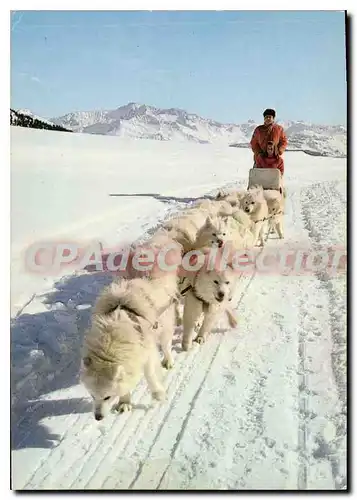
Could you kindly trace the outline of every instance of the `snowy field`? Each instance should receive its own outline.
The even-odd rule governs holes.
[[[299,277],[296,273],[244,276],[233,301],[240,321],[236,330],[225,330],[225,320],[204,345],[186,353],[180,351],[180,328],[176,334],[175,367],[166,375],[167,402],[153,405],[144,380],[133,393],[133,413],[110,416],[98,424],[93,417],[90,398],[78,381],[79,355],[83,334],[90,321],[90,308],[102,286],[112,278],[104,272],[71,271],[43,274],[28,271],[25,264],[26,249],[34,243],[54,240],[84,242],[98,240],[108,247],[142,238],[156,225],[197,198],[215,194],[220,187],[246,188],[252,153],[246,149],[54,132],[11,127],[11,227],[12,488],[24,490],[45,489],[229,489],[242,490],[281,489],[285,490],[344,489],[346,485],[346,274],[332,277],[322,270]],[[346,160],[285,153],[287,199],[284,241],[269,238],[268,246],[299,247],[310,250],[346,246]]]

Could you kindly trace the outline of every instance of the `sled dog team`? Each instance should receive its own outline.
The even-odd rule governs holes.
[[[229,261],[224,270],[208,269],[206,265],[194,272],[180,273],[176,271],[164,271],[155,265],[148,275],[113,281],[99,296],[93,309],[90,327],[85,336],[81,362],[80,379],[93,399],[95,420],[102,420],[112,409],[122,412],[131,410],[131,393],[144,373],[153,400],[165,400],[165,389],[163,383],[163,369],[173,369],[172,343],[175,326],[183,324],[182,349],[187,352],[192,346],[194,341],[199,344],[204,343],[220,317],[225,315],[231,328],[237,327],[237,322],[231,303],[234,291],[240,276]],[[214,200],[203,199],[164,223],[144,246],[158,250],[166,245],[171,245],[171,258],[178,263],[187,252],[199,250],[205,255],[214,248],[221,249],[227,244],[237,251],[263,245],[271,230],[275,230],[280,238],[284,237],[283,228],[284,196],[274,190],[263,190],[261,186],[255,186],[247,190],[239,191],[219,192]],[[164,358],[160,359],[159,346]]]

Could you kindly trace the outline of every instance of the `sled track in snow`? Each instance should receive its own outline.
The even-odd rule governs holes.
[[[298,436],[299,452],[299,460],[297,484],[298,490],[306,490],[308,482],[307,475],[307,451],[308,429],[308,413],[309,403],[308,382],[306,360],[306,342],[303,325],[304,320],[302,312],[304,309],[304,302],[301,297],[299,304],[299,318],[298,341],[298,348],[297,352],[298,360],[298,400],[299,422]],[[292,215],[291,225],[298,224],[298,216],[301,210],[299,204],[298,193],[294,191],[290,193],[289,200],[291,204],[291,217]]]
[[[334,282],[326,272],[317,270],[316,275],[320,281],[321,287],[327,291],[330,299],[330,322],[334,344],[333,361],[334,373],[341,401],[343,405],[343,411],[347,414],[346,374],[346,366],[339,366],[346,364],[346,318],[342,311],[346,311],[346,307],[340,293],[338,294]],[[323,248],[322,235],[316,227],[313,222],[314,207],[321,204],[316,198],[321,199],[329,200],[324,209],[324,216],[323,218],[327,225],[336,219],[338,208],[334,210],[333,199],[346,204],[346,200],[342,198],[341,194],[336,188],[336,183],[320,183],[314,185],[310,188],[304,190],[303,196],[309,199],[309,203],[304,203],[302,214],[308,231],[310,236],[314,242],[317,250]],[[332,244],[341,245],[345,246],[345,242],[338,239],[332,234],[332,227],[329,233],[331,234]],[[312,198],[316,203],[310,204]],[[341,220],[341,224],[344,224],[344,220]],[[342,231],[345,232],[345,226]]]
[[[196,480],[196,487],[204,487],[206,477],[202,471],[205,458],[185,451],[182,444],[187,436],[190,419],[196,418],[200,411],[198,397],[213,383],[211,369],[215,362],[222,366],[223,373],[217,396],[221,398],[224,392],[235,388],[234,353],[240,346],[236,339],[232,339],[225,333],[215,332],[203,347],[195,346],[189,353],[177,352],[174,338],[175,367],[166,374],[167,401],[149,408],[150,398],[145,383],[141,381],[133,394],[134,409],[132,413],[108,417],[104,427],[96,426],[88,413],[79,412],[88,408],[87,403],[77,403],[77,415],[72,413],[65,418],[61,425],[63,429],[58,446],[49,450],[25,483],[24,489],[62,489],[66,490],[123,489],[164,489],[173,484],[182,490]],[[310,294],[300,286],[301,296],[297,299],[299,321],[297,350],[298,362],[298,451],[299,456],[296,487],[300,489],[309,489],[309,462],[312,450],[310,440],[314,440],[320,447],[316,453],[323,454],[326,447],[332,445],[323,441],[311,426],[313,421],[313,392],[309,386],[310,354],[306,330],[314,319],[312,310],[306,306]],[[249,393],[245,395],[247,419],[241,430],[252,435],[242,446],[264,443],[261,454],[264,458],[268,452],[275,465],[279,463],[282,476],[287,474],[283,449],[277,447],[264,429],[263,414],[270,393],[266,391],[268,373],[260,371],[259,365],[247,362],[250,378],[255,377]],[[216,408],[213,423],[205,421],[189,439],[200,442],[199,450],[211,458],[206,469],[216,469],[215,456],[221,461],[221,455],[216,453],[216,443],[224,429],[224,424],[229,425],[226,408]],[[237,440],[236,457],[232,462],[235,468],[220,477],[216,477],[216,484],[225,489],[249,489],[245,481],[254,467],[255,456],[250,449],[240,449]],[[290,206],[289,223],[298,224],[302,214],[312,242],[315,238],[310,215],[299,198],[298,192],[289,189],[287,202]],[[235,309],[240,307],[255,282],[256,271],[249,277],[243,277]],[[334,454],[330,453],[329,458],[337,490],[344,485]],[[229,184],[225,189],[246,187],[242,182],[238,187],[236,183]],[[271,319],[278,325],[284,320],[278,314]],[[215,420],[223,424],[215,434]],[[227,358],[227,351],[231,365],[225,368],[224,362]],[[40,412],[42,400],[32,410]],[[271,240],[268,245],[276,245],[276,240]],[[180,448],[184,460],[180,458],[178,452]],[[150,237],[152,227],[145,234]],[[181,478],[184,470],[187,479]],[[221,349],[223,342],[226,349]],[[65,461],[65,468],[60,466]]]
[[[98,457],[95,457],[96,447],[85,455],[87,459],[83,460],[81,447],[76,437],[83,429],[79,430],[81,426],[81,419],[86,427],[86,421],[80,411],[86,407],[85,402],[78,407],[79,415],[72,414],[67,417],[64,423],[64,431],[61,436],[59,446],[53,448],[45,459],[41,460],[26,484],[24,489],[49,488],[54,484],[61,488],[90,488],[92,483],[99,484],[96,480],[97,470],[94,463]],[[132,436],[136,436],[138,428],[142,431],[144,421],[146,428],[155,417],[158,410],[151,411],[151,417],[149,421],[146,413],[141,417],[140,410],[128,416],[121,416],[121,424],[119,429],[117,419],[113,420],[108,432],[115,428],[115,433],[119,432],[118,438],[113,445],[112,437],[109,438],[107,454],[109,457],[112,449],[116,457],[121,450],[125,451]],[[168,392],[170,392],[171,382],[174,386],[174,400],[179,399],[181,385],[186,383],[190,377],[191,370],[194,366],[196,358],[199,354],[199,350],[185,356],[185,360],[181,359],[176,368],[181,364],[180,376],[168,374],[167,382],[169,383]],[[78,445],[81,452],[79,460],[76,460],[76,453],[72,452],[74,461],[70,461],[68,471],[61,471],[62,479],[58,478],[61,484],[56,482],[56,469],[62,460],[61,442],[74,439],[74,445]],[[27,423],[38,414],[37,420],[40,421],[41,409],[44,401],[40,399],[28,408],[18,422],[18,426]],[[143,400],[147,399],[146,387],[142,384],[137,388],[135,396],[139,399],[135,407],[141,406]],[[21,439],[17,440],[16,447],[20,448],[29,438],[29,432],[22,435]],[[73,368],[73,360],[66,366],[62,366],[59,373],[54,373],[55,377]],[[152,443],[154,445],[171,411],[171,406]],[[94,466],[95,471],[87,482],[79,476],[85,477]],[[184,432],[185,424],[178,433],[176,448]],[[198,393],[209,371],[209,367],[204,373],[201,384],[197,389]],[[101,439],[98,444],[102,449],[104,444]],[[226,189],[237,187],[230,184]],[[80,323],[77,310],[77,325]],[[73,437],[73,428],[78,432]],[[127,439],[122,439],[129,430]],[[210,364],[214,361],[215,355],[212,356]],[[36,387],[35,392],[42,387]],[[78,471],[78,461],[81,464]],[[220,348],[218,343],[216,352]],[[169,212],[168,217],[173,216]],[[132,480],[133,486],[136,480]],[[250,285],[251,279],[246,287]],[[187,422],[188,416],[184,421]]]
[[[128,489],[146,487],[148,480],[151,484],[151,488],[157,490],[161,487],[166,475],[175,459],[175,453],[185,432],[186,427],[192,412],[195,407],[195,402],[201,391],[221,346],[221,336],[216,333],[215,338],[211,338],[210,355],[205,360],[204,368],[199,370],[199,378],[197,370],[197,358],[200,358],[200,349],[197,345],[190,353],[181,353],[175,357],[175,365],[172,371],[168,373],[166,381],[168,394],[172,393],[173,397],[168,400],[162,406],[158,405],[148,420],[146,413],[139,419],[139,413],[133,430],[125,440],[124,445],[118,446],[122,441],[123,434],[127,429],[125,422],[117,439],[111,446],[116,456],[127,451],[129,447],[135,448],[135,444],[146,429],[150,428],[150,424],[162,414],[159,427],[152,437],[150,447],[145,443],[141,443],[141,449],[145,448],[145,456],[141,458],[136,468],[135,475],[128,486],[122,485]],[[171,414],[175,408],[175,402],[180,400],[184,389],[192,378],[193,371],[195,378],[195,391],[187,403],[187,410],[183,411],[178,428],[174,430],[176,435],[173,446],[169,452],[169,457],[159,461],[158,465],[151,466],[147,463],[155,464],[155,460],[150,460],[151,453],[158,447],[158,443]],[[99,487],[97,480],[100,476],[100,470],[108,466],[108,460],[102,456],[101,462],[89,481],[81,486],[80,480],[71,484],[70,488],[119,488],[123,486],[106,479]],[[245,286],[238,304],[240,303],[246,291],[251,284],[254,277],[254,274]],[[140,406],[147,397],[145,389],[139,397],[139,402],[134,406]],[[147,229],[147,238],[163,223],[162,219],[155,227]],[[235,183],[227,185],[223,189],[241,188]],[[130,425],[135,413],[128,415],[127,421]],[[165,217],[172,217],[172,212]],[[145,234],[140,240],[146,239]],[[187,202],[186,207],[191,205]],[[207,195],[212,196],[214,192]],[[135,436],[134,441],[131,440]],[[163,466],[167,461],[167,465]]]
[[[339,403],[333,418],[336,429],[336,435],[332,443],[327,443],[322,436],[319,443],[320,449],[324,449],[330,463],[336,489],[343,489],[347,482],[345,469],[341,474],[338,456],[346,449],[347,419],[347,361],[346,298],[346,276],[330,277],[326,271],[316,271],[316,276],[319,281],[321,289],[325,291],[328,297],[329,304],[328,309],[332,345],[331,356],[331,365],[338,393]],[[326,250],[327,245],[346,246],[345,238],[346,230],[345,211],[341,213],[341,205],[346,205],[346,199],[337,187],[339,183],[333,182],[320,182],[302,190],[302,216],[310,237],[316,250]],[[328,239],[324,238],[325,233],[329,235]]]
[[[109,436],[107,441],[102,439],[83,455],[83,450],[80,445],[80,436],[87,424],[86,420],[81,413],[68,415],[63,426],[65,430],[61,436],[59,445],[51,450],[46,458],[41,460],[24,487],[26,489],[46,488],[57,487],[67,489],[74,489],[103,487],[107,488],[107,479],[103,484],[100,478],[100,471],[103,466],[126,451],[131,442],[132,438],[136,441],[144,431],[164,410],[167,414],[162,416],[162,420],[145,458],[149,457],[172,410],[175,401],[179,399],[183,389],[191,377],[192,370],[196,367],[196,359],[199,355],[199,348],[189,353],[176,357],[176,365],[173,371],[167,374],[168,394],[172,392],[173,398],[163,405],[142,414],[139,408],[148,399],[145,385],[141,383],[134,393],[134,398],[138,400],[134,407],[138,410],[128,415],[122,415],[120,419],[113,419],[111,426],[107,429],[106,434],[110,434],[114,430],[117,437],[113,443],[113,436]],[[188,412],[185,416],[178,430],[174,448],[170,451],[170,462],[174,457],[175,451],[184,433],[186,425],[194,405],[194,399],[199,393],[209,372],[210,367],[214,361],[220,346],[219,340],[220,336],[216,335],[214,340],[215,346],[207,368],[201,373],[194,397],[190,402]],[[79,455],[74,451],[65,471],[61,470],[61,477],[56,477],[56,472],[63,457],[60,442],[69,441],[73,443],[73,450],[79,450]],[[42,401],[40,400],[19,420],[18,425],[35,417],[37,413],[41,414]],[[143,471],[145,460],[142,459],[130,486],[134,487]],[[244,294],[250,285],[254,277],[253,275],[245,286],[240,302]],[[17,445],[19,447],[30,437],[27,433]],[[169,463],[157,483],[161,484],[168,468]],[[106,452],[96,455],[99,445],[102,450],[106,447]],[[86,404],[84,403],[78,407],[79,412],[85,409]],[[73,365],[73,361],[66,367],[60,369],[66,371]],[[227,190],[237,185],[224,186]]]

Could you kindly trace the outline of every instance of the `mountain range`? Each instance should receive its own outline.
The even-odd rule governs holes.
[[[252,120],[239,124],[223,123],[194,114],[178,108],[163,109],[133,102],[111,110],[76,111],[57,117],[50,118],[47,123],[75,132],[116,136],[140,139],[149,139],[165,141],[173,140],[183,142],[191,142],[203,144],[213,144],[237,147],[249,147],[249,142],[255,127],[260,124]],[[302,121],[277,122],[284,127],[289,142],[287,150],[301,150],[311,154],[326,156],[346,157],[347,151],[347,132],[346,127],[338,125],[320,125]]]

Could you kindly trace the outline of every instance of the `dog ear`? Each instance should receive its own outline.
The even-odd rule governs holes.
[[[212,227],[213,225],[213,223],[211,217],[208,215],[206,219],[205,225],[208,227]]]
[[[228,263],[227,261],[227,267],[229,271],[234,271],[233,263],[231,259]]]
[[[119,365],[115,367],[114,372],[114,377],[113,377],[115,381],[118,381],[122,380],[125,375],[125,368],[121,365]]]
[[[231,283],[234,283],[236,279],[239,274],[239,270],[235,268],[235,266],[232,258],[230,258],[227,263],[227,270],[229,274],[232,281]],[[231,292],[232,295],[233,291],[233,289]]]

